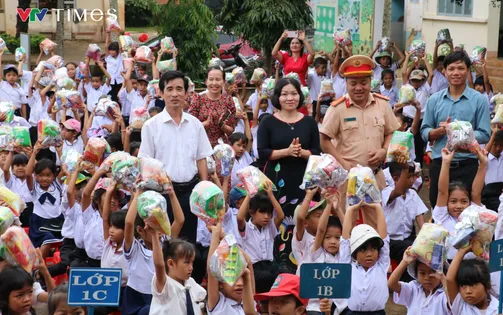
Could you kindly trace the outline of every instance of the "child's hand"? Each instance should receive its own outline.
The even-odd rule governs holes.
[[[363,200],[362,199],[359,203],[348,207],[346,211],[347,212],[351,211],[355,211],[361,208],[363,204]]]
[[[472,241],[470,241],[469,245],[466,246],[458,249],[458,253],[459,252],[463,254],[463,256],[472,250]]]
[[[440,280],[443,284],[446,279],[446,277],[444,273],[442,272],[434,272],[429,274],[429,277],[438,279],[439,280]]]
[[[33,149],[33,152],[36,154],[38,154],[42,148],[41,140],[38,140],[35,145]]]
[[[60,145],[55,147],[56,151],[58,155],[58,156],[62,156],[63,154],[63,146],[62,144]]]
[[[476,153],[481,165],[483,164],[486,165],[488,161],[487,152],[487,151],[479,147],[479,148],[476,149]]]
[[[272,181],[268,180],[265,183],[265,187],[264,187],[268,195],[269,195],[273,193],[273,186]]]
[[[410,245],[404,253],[403,257],[403,261],[408,265],[409,265],[417,259],[417,256],[412,254],[410,251],[411,250],[411,246]]]
[[[106,194],[111,194],[116,190],[117,182],[116,180],[112,180],[111,184],[106,189]]]
[[[317,192],[318,192],[319,188],[319,187],[315,186],[317,187],[315,187],[311,189],[306,189],[306,199],[312,200],[312,199]]]
[[[0,113],[0,122],[2,122],[6,120],[7,116],[7,114],[5,113]]]
[[[446,147],[444,148],[443,148],[441,153],[442,157],[442,160],[450,163],[452,161],[455,154],[455,150],[451,151]]]
[[[212,233],[217,233],[218,236],[219,234],[219,239],[222,240],[225,236],[225,234],[222,228],[222,225],[220,221],[216,226],[213,226],[207,225],[207,227],[211,232]]]
[[[328,299],[328,298],[324,298],[320,300],[320,312],[322,313],[331,312],[331,304],[332,306],[331,300]]]
[[[364,201],[363,206],[363,208],[366,209],[371,209],[375,210],[382,209],[382,208],[380,203],[365,203]]]
[[[382,46],[382,42],[380,39],[377,43],[377,47],[381,47]]]
[[[406,51],[404,52],[407,58],[408,58],[412,55],[411,54],[408,50],[404,50]]]
[[[37,260],[37,264],[33,267],[41,271],[43,270],[47,270],[47,266],[46,266],[44,258],[40,249],[41,248],[36,248]]]
[[[100,59],[99,59],[95,61],[96,63],[99,67],[103,67],[104,64],[102,60]]]
[[[499,129],[499,127],[497,123],[493,123],[492,122],[491,127],[492,134],[496,133]],[[0,121],[2,121],[1,118]]]

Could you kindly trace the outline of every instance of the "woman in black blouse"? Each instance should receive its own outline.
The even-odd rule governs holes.
[[[258,143],[257,147],[260,159],[265,163],[264,172],[277,187],[276,197],[280,202],[285,213],[285,222],[287,227],[281,230],[279,237],[280,242],[275,242],[278,247],[275,251],[278,255],[277,260],[286,267],[295,268],[286,261],[294,262],[291,252],[291,241],[294,227],[293,216],[295,207],[304,200],[305,192],[299,188],[302,182],[304,172],[309,158],[313,154],[320,155],[320,143],[318,125],[312,117],[304,115],[297,110],[302,106],[304,99],[300,85],[295,79],[283,78],[277,82],[271,99],[272,103],[279,111],[264,119],[260,124],[258,130]]]

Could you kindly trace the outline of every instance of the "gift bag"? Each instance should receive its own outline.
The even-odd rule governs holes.
[[[161,51],[164,52],[171,52],[175,49],[176,49],[173,39],[170,37],[163,37],[165,38],[161,39],[160,46],[161,44]]]
[[[0,151],[11,151],[13,150],[12,145],[12,129],[10,126],[6,125],[1,125],[0,128]]]
[[[500,104],[496,104],[496,112],[494,117],[491,121],[491,123],[496,124],[503,124],[503,106],[500,106]]]
[[[417,260],[425,264],[437,272],[443,272],[443,267],[446,257],[445,242],[449,233],[445,228],[440,225],[429,223],[424,223],[415,240],[410,250],[410,253],[417,256]]]
[[[438,31],[437,36],[437,40],[436,40],[438,45],[445,43],[452,43],[452,40],[449,29],[442,29]]]
[[[267,75],[264,69],[260,68],[255,68],[253,72],[252,76],[250,80],[250,84],[255,84],[258,82],[264,82],[264,81],[267,77]]]
[[[77,164],[82,155],[80,152],[74,149],[70,149],[63,154],[62,159],[62,163],[65,164],[68,172],[72,173],[76,170]]]
[[[80,62],[77,69],[76,70],[76,77],[81,80],[85,78],[87,71],[87,66],[84,62]]]
[[[151,50],[148,46],[140,46],[136,51],[135,58],[136,62],[143,63],[149,63],[152,61],[153,55],[152,51]]]
[[[399,91],[398,103],[405,104],[409,104],[416,99],[416,93],[414,87],[408,84],[402,86]]]
[[[162,73],[169,71],[172,71],[177,69],[177,63],[175,58],[171,59],[162,61],[159,61],[157,65],[159,71]]]
[[[410,45],[409,50],[412,56],[416,59],[421,59],[423,55],[425,52],[425,47],[426,45],[424,41],[419,39],[415,39],[417,40],[413,40]]]
[[[114,117],[115,113],[115,109],[119,109],[119,107],[117,103],[108,98],[101,98],[98,102],[95,109],[95,116],[107,116],[107,112],[111,117]]]
[[[225,202],[223,192],[218,186],[211,182],[207,181],[200,181],[194,188],[190,196],[190,204],[191,212],[209,225],[215,225],[222,220],[225,213]]]
[[[208,172],[209,174],[213,174],[216,170],[216,163],[212,156],[207,156],[209,157],[206,157]]]
[[[71,90],[61,90],[56,93],[56,103],[59,109],[60,108],[70,108],[79,109],[83,102],[80,92]]]
[[[293,72],[288,73],[285,77],[286,78],[288,78],[293,79],[297,81],[298,81],[301,86],[302,84],[300,78],[298,74],[299,73]]]
[[[301,89],[301,91],[304,97],[304,101],[303,105],[305,106],[309,106],[307,105],[312,104],[312,100],[310,96],[310,91],[308,87],[304,86],[302,86]]]
[[[333,87],[332,80],[329,79],[321,80],[320,93],[319,97],[322,98],[324,97],[331,98],[335,97],[335,93],[333,89]]]
[[[498,218],[498,213],[476,205],[472,205],[462,211],[455,226],[455,234],[449,239],[449,243],[456,249],[466,246],[472,241],[472,251],[477,257],[481,257],[485,260],[489,260],[489,250],[490,244],[493,238]]]
[[[478,144],[475,138],[474,132],[471,123],[464,121],[457,121],[457,120],[448,124],[446,129],[448,138],[447,140],[448,146],[450,150],[462,150],[467,151],[474,152],[479,145]]]
[[[222,67],[223,62],[218,58],[214,57],[216,58],[212,58],[209,62],[208,66],[211,68],[212,67]]]
[[[16,127],[12,127],[12,136],[13,146],[16,147],[20,146],[23,147],[31,147],[31,140],[28,127],[20,126],[14,126]]]
[[[43,148],[49,148],[51,145],[56,147],[62,145],[63,142],[59,126],[55,121],[48,119],[43,119],[38,122],[38,140],[40,141]]]
[[[173,188],[172,184],[164,168],[164,164],[160,161],[156,159],[148,157],[142,157],[139,162],[139,175],[137,185],[137,189],[149,190],[153,190],[163,194],[167,194],[171,192]]]
[[[9,208],[2,206],[0,206],[0,235],[2,235],[14,222],[15,217],[13,213]]]
[[[232,70],[232,73],[235,79],[235,83],[239,85],[240,85],[247,82],[246,76],[243,68],[241,67],[237,67]]]
[[[220,166],[220,175],[224,177],[230,175],[231,171],[234,164],[235,157],[235,153],[231,145],[225,144],[220,138],[217,144],[214,149],[213,155],[217,164]]]
[[[26,55],[26,50],[22,47],[18,47],[17,49],[16,47],[15,54],[15,60],[16,62],[20,62],[23,55]]]
[[[392,136],[388,149],[386,159],[387,163],[391,162],[404,161],[411,161],[410,151],[412,151],[414,140],[413,134],[409,132],[405,132],[395,131]]]
[[[157,192],[153,191],[146,191],[141,194],[138,198],[138,214],[144,221],[150,227],[157,231],[169,236],[171,235],[171,227],[167,211],[167,206],[166,199],[162,195]]]
[[[381,44],[378,49],[378,52],[381,53],[385,51],[391,52],[392,48],[392,42],[390,38],[388,37],[383,37],[381,40]]]
[[[347,204],[350,206],[357,204],[362,200],[366,203],[381,203],[381,193],[377,185],[373,171],[369,167],[365,167],[358,165],[352,168],[349,172],[348,178],[347,199]]]
[[[117,20],[117,18],[112,18],[111,16],[106,19],[106,31],[109,32],[115,31],[117,32],[121,32],[121,28]]]
[[[49,54],[51,49],[53,49],[56,45],[57,44],[47,38],[45,38],[40,44],[45,55],[47,55]]]
[[[37,257],[36,251],[32,243],[23,228],[16,226],[11,226],[2,236],[1,234],[0,240],[3,244],[6,250],[6,254],[13,260],[29,273],[31,273],[33,268],[37,263],[38,258]]]
[[[225,81],[227,85],[233,85],[235,82],[235,76],[231,73],[226,72],[225,75]]]
[[[146,108],[142,107],[138,107],[131,111],[130,127],[134,129],[139,130],[141,129],[144,123],[149,117],[148,111]]]
[[[485,47],[477,46],[473,49],[470,60],[471,58],[472,63],[476,64],[480,64],[484,60],[486,56],[487,50]]]
[[[135,48],[135,44],[133,40],[130,36],[126,35],[122,35],[120,36],[119,37],[119,41],[121,46],[124,51],[130,51]]]
[[[134,58],[129,58],[129,57],[127,58],[123,58],[123,68],[124,68],[126,72],[128,70],[126,69],[132,68],[132,70]]]
[[[0,50],[4,50],[6,48],[6,44],[4,40],[1,38],[0,39]]]
[[[266,187],[266,182],[270,179],[256,167],[250,165],[238,171],[237,175],[244,185],[245,188],[248,192],[252,199],[259,191],[264,191]],[[276,187],[273,183],[272,187],[273,191],[277,191]]]
[[[266,78],[268,79],[265,79],[262,85],[262,94],[267,96],[267,98],[271,98],[274,92],[275,83],[275,79],[271,78]]]
[[[112,152],[109,156],[104,159],[100,166],[100,169],[108,171],[112,170],[111,169],[113,164],[117,161],[123,160],[126,159],[131,156],[129,153],[122,151],[115,151],[117,152]]]
[[[493,104],[498,105],[503,104],[503,94],[499,93],[495,95],[490,99],[490,103],[495,103]]]
[[[0,115],[4,114],[5,115],[5,119],[3,122],[7,124],[9,124],[13,121],[15,108],[13,103],[8,101],[0,101]]]
[[[159,80],[155,79],[150,81],[149,82],[147,88],[148,92],[152,97],[161,96],[161,92],[159,88]]]
[[[0,185],[0,206],[3,206],[8,208],[12,211],[15,216],[19,217],[19,216],[24,209],[25,205],[18,194],[15,193],[6,187]]]
[[[96,44],[89,44],[86,54],[86,56],[97,61],[100,59],[101,48]]]
[[[68,77],[64,78],[62,78],[57,80],[56,83],[59,89],[72,90],[73,90],[75,86],[75,82],[71,79]]]
[[[110,148],[106,140],[102,138],[90,138],[87,144],[83,156],[82,161],[84,165],[91,166],[99,166],[103,159],[105,152],[110,152]]]
[[[225,235],[225,238],[220,241],[220,243],[210,258],[209,267],[211,273],[219,282],[226,283],[231,286],[235,284],[244,272],[247,265],[246,260],[233,234]]]
[[[336,31],[336,27],[334,27],[334,33],[333,35],[335,40],[340,43],[340,45],[344,46],[350,44],[351,42],[351,33],[349,29],[348,29],[341,31]]]
[[[450,54],[451,53],[451,49],[449,45],[449,44],[444,43],[439,46],[437,50],[437,55],[440,56],[444,56],[444,57]]]
[[[58,55],[54,55],[51,57],[46,61],[45,60],[44,66],[50,64],[52,65],[57,69],[64,67],[65,61],[64,63],[64,59],[60,56]],[[65,76],[67,76],[66,72],[66,66],[63,71],[65,72]]]
[[[311,155],[308,160],[302,183],[299,187],[302,189],[310,189],[316,187],[332,189],[338,189],[346,180],[348,175],[348,171],[344,169],[340,163],[330,154],[322,154],[321,156],[315,155]]]
[[[138,158],[130,155],[120,159],[116,160],[112,165],[111,169],[112,173],[112,178],[124,187],[133,190],[135,186],[135,183],[138,177],[139,173],[139,162]]]

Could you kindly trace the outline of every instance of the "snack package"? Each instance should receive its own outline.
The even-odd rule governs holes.
[[[473,49],[470,60],[471,58],[472,63],[476,64],[480,64],[484,60],[486,56],[487,50],[485,47],[477,46]]]
[[[148,46],[140,46],[136,51],[135,57],[136,62],[143,63],[150,63],[153,57],[153,54],[151,50]]]
[[[381,203],[381,193],[378,187],[372,170],[368,167],[364,167],[360,165],[355,166],[349,172],[348,178],[347,199],[347,203],[349,206],[357,204],[362,200],[366,203]]]
[[[119,24],[117,19],[110,16],[106,20],[106,31],[108,32],[117,31],[115,32],[120,32],[121,30],[121,28]]]
[[[62,163],[65,164],[68,172],[72,173],[74,172],[78,162],[82,155],[80,152],[74,149],[70,149],[63,154],[62,159]]]
[[[158,79],[154,79],[154,80],[149,81],[147,88],[149,94],[153,97],[160,96],[161,94],[161,92],[159,88],[159,81]]]
[[[451,49],[449,45],[450,44],[445,43],[440,45],[439,46],[437,50],[437,55],[440,56],[444,56],[444,57],[450,54],[451,53]]]
[[[70,108],[79,109],[83,102],[80,92],[71,90],[61,90],[56,93],[56,103],[59,109],[60,108]]]
[[[299,187],[302,189],[306,189],[313,188],[317,186],[321,188],[332,189],[337,189],[345,182],[348,176],[348,171],[344,169],[340,163],[330,154],[322,154],[321,156],[315,155],[311,155],[308,160],[302,183]]]
[[[453,42],[452,41],[452,40],[449,29],[442,29],[438,31],[436,40],[438,45],[445,43]]]
[[[209,225],[215,225],[222,220],[225,213],[225,202],[223,192],[218,186],[211,182],[207,181],[200,181],[194,188],[190,196],[190,204],[191,212]]]
[[[238,171],[237,174],[238,178],[243,182],[245,188],[249,193],[251,198],[255,196],[259,191],[265,190],[266,184],[269,178],[256,167],[250,165]],[[273,184],[272,191],[277,191],[277,187]]]
[[[226,84],[231,85],[235,83],[235,78],[233,74],[231,73],[226,72],[225,75],[225,80]]]
[[[128,69],[133,66],[134,58],[129,58],[129,57],[127,58],[123,58],[123,68],[124,68],[126,72],[127,70]]]
[[[164,166],[162,162],[153,158],[146,157],[142,157],[139,162],[139,175],[137,181],[137,188],[145,190],[153,190],[163,194],[167,194],[172,191],[173,187],[171,182],[167,174],[164,169]]]
[[[383,37],[381,40],[381,44],[378,49],[378,52],[381,53],[385,51],[391,52],[392,48],[392,42],[390,38],[388,37]]]
[[[40,141],[43,148],[48,148],[51,146],[56,146],[54,147],[60,146],[63,142],[61,135],[60,127],[59,127],[58,123],[53,120],[49,119],[43,119],[38,122],[38,141]]]
[[[6,116],[4,121],[3,122],[7,124],[10,124],[12,121],[14,117],[14,115],[15,107],[13,103],[8,101],[0,101],[0,114],[5,114]]]
[[[44,66],[51,64],[57,69],[64,67],[65,61],[64,63],[64,59],[60,56],[58,55],[54,55],[44,62]],[[67,70],[66,67],[61,71],[64,71],[67,77],[66,70]]]
[[[231,171],[234,164],[235,157],[235,153],[231,145],[226,144],[219,138],[218,143],[214,149],[213,155],[217,163],[220,167],[220,175],[224,177],[230,175]]]
[[[104,159],[100,166],[100,169],[108,171],[112,170],[111,169],[113,164],[117,161],[124,160],[132,156],[128,153],[123,151],[115,151],[117,152],[112,152],[109,156]]]
[[[89,44],[86,54],[86,56],[96,61],[100,59],[101,48],[96,44]]]
[[[213,67],[217,66],[218,67],[222,67],[223,62],[218,58],[214,57],[216,58],[212,58],[209,62],[208,67]]]
[[[406,104],[410,104],[410,102],[415,100],[416,98],[416,93],[414,87],[408,84],[406,84],[401,87],[399,91],[398,103]]]
[[[75,81],[74,81],[68,77],[64,78],[62,78],[57,80],[56,82],[59,89],[70,90],[72,90],[75,86]]]
[[[114,109],[119,109],[119,105],[115,102],[107,98],[103,98],[98,101],[98,102],[95,109],[95,116],[106,116],[108,112],[113,118],[114,115]]]
[[[308,87],[304,86],[301,87],[301,92],[303,93],[304,97],[304,101],[303,105],[305,106],[309,106],[307,105],[312,104],[312,100],[310,96],[310,91]]]
[[[113,179],[125,187],[133,190],[135,186],[136,179],[138,178],[139,172],[139,162],[138,158],[130,155],[114,161],[111,168],[112,174]]]
[[[252,76],[250,80],[250,84],[255,84],[258,82],[264,82],[264,81],[267,77],[267,75],[264,69],[262,68],[255,68],[253,72]]]
[[[120,36],[119,37],[119,41],[121,46],[124,51],[130,51],[135,48],[135,44],[133,40],[130,36],[126,35],[122,35]]]
[[[302,85],[299,75],[295,72],[292,72],[288,73],[285,77],[285,78],[289,78],[294,79],[298,81],[300,85]]]
[[[150,227],[157,231],[169,236],[171,235],[171,227],[167,211],[167,205],[166,200],[160,193],[153,191],[144,191],[138,198],[138,214],[144,221]]]
[[[499,93],[495,95],[490,99],[490,103],[495,103],[493,104],[498,105],[503,104],[503,94]]]
[[[50,40],[51,39],[45,38],[40,44],[45,55],[47,55],[50,53],[51,49],[53,49],[57,44]]]
[[[137,130],[141,129],[144,123],[149,117],[148,111],[146,108],[142,107],[138,107],[131,111],[131,114],[130,127]]]
[[[275,83],[275,79],[273,78],[268,78],[266,79],[265,79],[262,85],[262,94],[268,96],[266,97],[270,99],[272,97],[274,90]]]
[[[2,206],[0,206],[0,235],[1,235],[13,224],[15,217],[13,213],[9,208]]]
[[[330,79],[326,79],[321,81],[320,92],[320,97],[327,97],[331,98],[335,97],[335,93],[333,89],[333,85],[331,80]]]
[[[163,37],[165,38],[161,39],[160,46],[161,44],[161,51],[164,52],[171,52],[175,49],[176,49],[173,39],[170,37]]]
[[[19,216],[24,209],[25,205],[18,194],[15,193],[6,187],[0,185],[0,206],[3,206],[8,208],[12,211],[15,216],[19,217]]]
[[[3,150],[10,151],[13,149],[12,146],[12,129],[10,126],[6,125],[1,125],[0,128],[0,150]]]
[[[95,137],[89,139],[84,152],[82,162],[86,165],[90,165],[99,166],[103,159],[105,152],[110,152],[110,148],[106,140],[102,138]]]
[[[347,45],[351,43],[351,33],[349,29],[348,29],[341,31],[336,31],[336,26],[334,29],[334,33],[333,35],[335,40],[339,42],[342,45]]]
[[[17,47],[15,51],[15,61],[17,62],[21,61],[22,56],[26,54],[26,50],[22,47]]]
[[[211,274],[220,282],[224,282],[231,286],[235,284],[244,272],[244,271],[247,266],[246,260],[233,234],[229,234],[224,237],[210,258],[209,267]]]
[[[371,93],[380,93],[381,80],[372,79],[371,82]]]
[[[472,241],[472,251],[477,257],[481,257],[485,260],[489,260],[489,247],[494,235],[494,233],[498,219],[498,213],[476,205],[471,205],[462,212],[459,216],[458,221],[455,226],[455,234],[449,239],[449,243],[453,245],[456,249],[466,246]]]
[[[503,124],[503,106],[499,106],[502,104],[496,104],[495,106],[496,110],[494,118],[491,121],[491,123],[499,124]]]
[[[415,39],[417,40],[413,40],[410,45],[409,50],[411,54],[416,59],[421,59],[423,55],[425,52],[425,47],[426,45],[424,41],[423,40]]]
[[[214,173],[216,170],[216,163],[212,156],[207,156],[209,157],[206,157],[208,172],[210,174]]]
[[[247,82],[246,75],[243,68],[241,67],[237,67],[232,70],[232,74],[235,78],[235,83],[239,85],[240,85]]]
[[[13,146],[15,147],[19,146],[26,147],[31,147],[31,140],[28,127],[20,126],[14,126],[16,127],[12,127],[12,136]]]
[[[31,273],[33,268],[36,264],[38,259],[35,249],[32,243],[23,228],[16,226],[10,226],[0,238],[0,240],[6,248],[6,252],[9,256],[13,260],[29,273]]]
[[[443,272],[443,267],[446,257],[446,252],[445,245],[446,239],[449,233],[445,228],[440,225],[429,223],[424,223],[415,240],[410,250],[411,254],[417,255],[417,260],[425,264],[437,272]]]
[[[448,138],[447,142],[450,150],[460,150],[469,151],[473,152],[479,146],[475,138],[474,132],[471,123],[464,121],[459,121],[455,120],[455,121],[448,124],[446,129]]]
[[[392,136],[388,149],[386,158],[386,162],[407,161],[411,161],[411,157],[410,153],[413,147],[413,143],[414,139],[413,134],[409,132],[405,132],[395,131]]]
[[[162,61],[159,61],[157,65],[158,70],[162,73],[169,71],[176,70],[177,68],[177,62],[175,58],[171,59]]]
[[[77,69],[76,70],[76,74],[77,78],[82,80],[83,79],[85,78],[87,71],[87,66],[84,62],[80,62]]]

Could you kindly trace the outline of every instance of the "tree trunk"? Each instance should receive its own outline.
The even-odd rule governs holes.
[[[384,0],[384,13],[382,31],[382,36],[385,37],[391,37],[391,26],[392,6],[392,0]]]
[[[65,18],[64,17],[64,13],[60,14],[60,18],[57,22],[56,37],[56,54],[62,57],[64,57],[64,22]],[[64,0],[57,0],[57,9],[64,9]]]
[[[22,33],[28,33],[29,18],[24,23],[19,16],[20,15],[17,15],[16,28],[16,38],[19,38],[21,32]],[[25,10],[30,7],[31,0],[18,0],[18,8]]]
[[[272,66],[272,49],[270,48],[267,48],[263,49],[264,62],[264,66],[266,73],[270,74],[270,75],[274,76],[274,74],[272,71],[273,67]]]
[[[110,0],[110,7],[111,9],[115,9],[115,12],[117,16],[117,22],[119,22],[119,14],[118,1],[116,0]],[[116,32],[111,32],[111,42],[118,41],[118,33]]]

